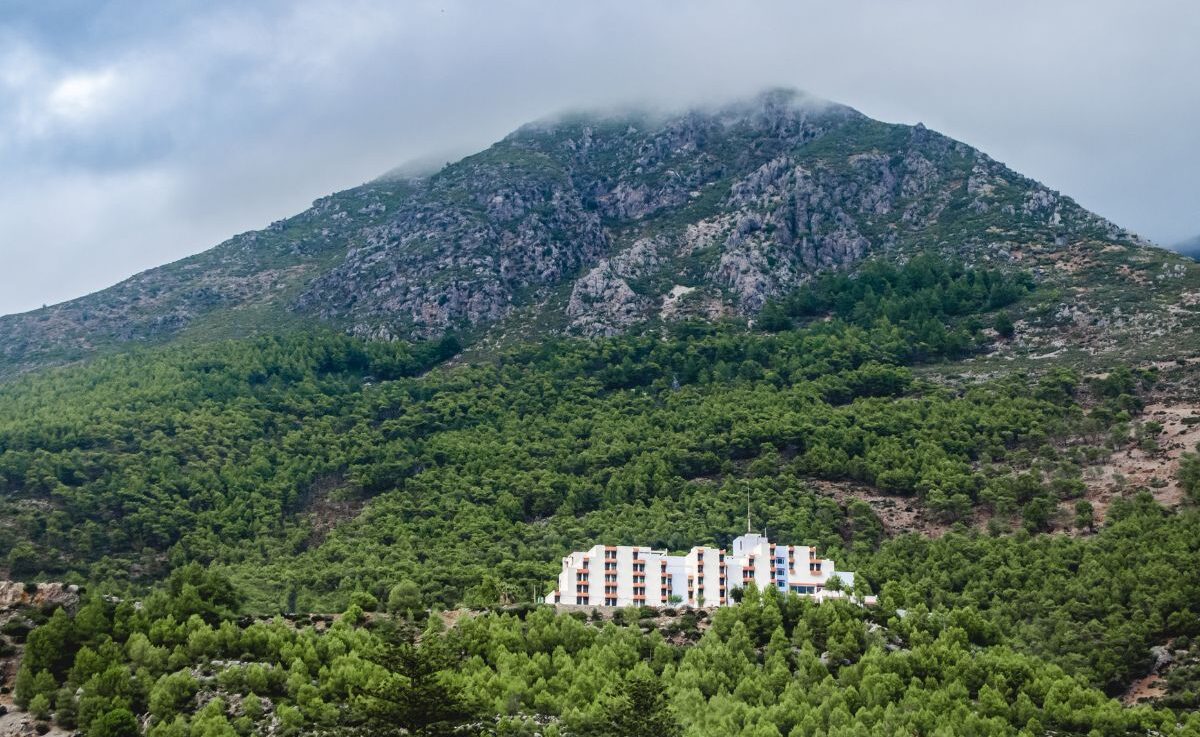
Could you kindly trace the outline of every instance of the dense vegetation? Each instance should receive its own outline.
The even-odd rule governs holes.
[[[1009,644],[1052,661],[1114,694],[1151,666],[1150,646],[1200,634],[1200,517],[1195,513],[1168,515],[1145,494],[1128,501],[1119,500],[1110,511],[1102,534],[1083,542],[1060,536],[1018,534],[999,537],[975,537],[952,534],[936,541],[911,536],[895,540],[870,559],[862,574],[878,584],[896,606],[911,608],[914,612],[939,608],[976,610],[972,626],[981,638]]]
[[[959,264],[928,256],[918,256],[901,267],[886,261],[868,262],[852,275],[833,273],[820,276],[809,285],[779,300],[768,301],[757,320],[764,330],[777,331],[793,327],[798,322],[831,314],[852,324],[869,327],[883,319],[902,328],[910,345],[902,358],[913,361],[939,356],[958,357],[979,345],[982,313],[1007,307],[1022,297],[1033,285],[1027,274],[1010,275],[1000,271],[968,269]],[[1006,311],[995,312],[991,325],[1001,337],[1011,337],[1013,329],[1011,318]]]
[[[1113,501],[1097,534],[1044,536],[1052,528],[1093,529],[1080,470],[1122,444],[1154,440],[1132,426],[1155,372],[1118,369],[1088,380],[1061,369],[950,385],[922,378],[914,363],[962,357],[1006,337],[1007,314],[1030,288],[1027,278],[920,257],[902,266],[870,265],[858,280],[832,274],[766,308],[756,330],[688,323],[641,335],[525,346],[478,365],[453,365],[458,343],[379,344],[328,333],[143,351],[0,385],[0,564],[12,578],[59,578],[86,584],[90,593],[77,612],[33,612],[15,696],[31,713],[100,737],[134,734],[177,735],[460,733],[596,735],[1199,734],[1194,665],[1172,671],[1166,709],[1126,708],[1110,698],[1149,670],[1155,644],[1187,649],[1200,637],[1200,513],[1167,513],[1146,496]],[[680,550],[704,542],[726,545],[744,516],[746,496],[774,538],[818,545],[858,572],[857,587],[880,593],[880,608],[825,604],[747,590],[742,606],[713,614],[621,612],[613,623],[522,606],[547,589],[562,553],[603,540]],[[922,506],[948,525],[987,516],[987,534],[962,525],[934,541],[913,535],[888,540],[871,506],[813,493],[816,480],[865,484]],[[1187,455],[1178,478],[1185,493],[1200,501],[1200,459]],[[477,609],[447,629],[427,610],[461,605]],[[11,621],[0,646],[24,639],[27,622]]]
[[[956,353],[980,339],[980,320],[931,331],[947,315],[966,316],[1007,302],[1023,290],[1021,279],[972,271],[931,259],[915,259],[903,268],[867,269],[885,299],[875,301],[869,288],[852,290],[857,302],[832,308],[849,315],[773,333],[684,324],[670,333],[591,341],[562,341],[511,351],[492,363],[425,371],[455,349],[453,340],[434,345],[374,344],[334,335],[308,335],[142,353],[33,377],[0,388],[0,555],[13,577],[64,576],[94,583],[153,579],[190,560],[232,566],[235,578],[252,579],[251,604],[256,611],[339,610],[356,588],[381,599],[398,579],[417,581],[426,604],[526,599],[544,590],[562,553],[598,538],[681,549],[703,541],[726,542],[750,492],[758,519],[782,537],[862,555],[880,543],[882,527],[866,505],[843,506],[808,492],[805,479],[858,480],[896,494],[916,496],[947,521],[962,518],[981,504],[1036,531],[1053,525],[1057,501],[1080,494],[1079,465],[1094,448],[1057,446],[1057,439],[1098,435],[1115,417],[1084,413],[1074,397],[1079,380],[1061,371],[1031,382],[1021,375],[955,390],[915,379],[906,362]],[[788,303],[823,305],[839,277],[828,277]],[[373,500],[359,519],[326,531]],[[873,322],[863,318],[866,303],[878,314]]]
[[[881,607],[864,609],[846,601],[821,604],[748,588],[740,606],[707,613],[624,610],[610,623],[596,617],[555,615],[550,608],[464,615],[448,629],[435,614],[420,628],[403,614],[366,616],[357,603],[329,626],[324,618],[295,625],[281,618],[238,622],[232,614],[240,599],[227,580],[194,564],[179,569],[139,606],[92,596],[73,618],[59,610],[29,636],[16,696],[31,711],[92,735],[130,735],[133,714],[149,713],[149,735],[287,735],[314,730],[329,734],[438,734],[710,735],[1075,734],[1200,734],[1200,714],[1119,705],[1095,686],[1142,659],[1142,638],[1196,638],[1200,631],[1200,512],[1170,515],[1143,498],[1126,505],[1095,538],[951,535],[933,542],[911,536],[885,544],[863,574],[884,577]]]

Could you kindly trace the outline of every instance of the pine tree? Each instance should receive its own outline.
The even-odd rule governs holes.
[[[628,676],[603,707],[602,721],[583,733],[589,737],[681,737],[683,732],[667,699],[662,683],[652,676],[636,672]]]
[[[1006,339],[1013,337],[1015,333],[1015,326],[1008,312],[1002,310],[996,314],[994,321],[993,326],[997,333],[1002,337]]]
[[[354,706],[364,734],[377,735],[407,734],[427,737],[472,734],[468,724],[472,715],[465,703],[459,690],[446,678],[447,672],[453,669],[456,660],[441,636],[427,630],[418,644],[415,630],[392,628],[381,633],[381,646],[369,659],[386,671],[386,675],[357,694]]]

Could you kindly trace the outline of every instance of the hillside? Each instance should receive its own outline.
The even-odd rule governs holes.
[[[1184,454],[1166,476],[1174,434],[1149,414],[1161,391],[1177,400],[1196,381],[1196,363],[1126,368],[1088,377],[1060,367],[942,385],[919,376],[932,360],[959,366],[1004,344],[1002,314],[1031,296],[1031,276],[965,268],[936,256],[920,256],[900,268],[869,261],[852,281],[832,274],[769,304],[758,329],[681,322],[662,335],[545,341],[505,351],[492,362],[438,366],[456,345],[368,341],[330,332],[150,349],[18,378],[0,388],[0,552],[8,577],[81,581],[87,590],[79,609],[5,612],[0,652],[25,646],[12,697],[29,717],[90,734],[378,734],[437,718],[479,734],[612,734],[606,724],[649,722],[676,735],[922,733],[950,724],[956,733],[1196,735],[1200,662],[1200,459]],[[550,585],[561,555],[600,540],[678,550],[703,541],[723,545],[742,523],[748,494],[755,516],[779,538],[813,545],[860,573],[855,586],[880,594],[878,609],[746,589],[741,606],[715,611],[558,612],[525,604]],[[1163,477],[1114,484],[1102,507],[1096,494],[1097,470],[1134,450],[1154,458]],[[398,708],[372,693],[413,699]]]
[[[477,337],[482,351],[552,334],[610,336],[632,326],[694,317],[744,319],[823,269],[850,269],[867,257],[900,257],[934,248],[970,262],[1025,269],[1047,286],[1046,298],[1010,350],[1032,356],[1067,345],[1085,354],[1125,354],[1185,344],[1195,328],[1198,275],[1195,263],[1157,249],[967,145],[923,128],[877,122],[847,107],[784,91],[773,91],[739,104],[678,114],[573,115],[525,126],[483,152],[457,162],[426,178],[377,181],[320,199],[310,210],[260,231],[239,235],[205,253],[153,270],[96,294],[26,314],[0,318],[0,375],[73,360],[124,346],[276,333],[284,329],[320,325],[371,338],[432,337],[451,331]]]
[[[511,737],[859,737],[863,735],[1200,735],[1200,265],[1142,241],[967,146],[925,129],[875,122],[848,108],[781,91],[738,105],[677,115],[571,116],[531,125],[425,179],[378,181],[319,200],[310,211],[79,300],[0,321],[0,668],[0,733],[136,737],[505,735]],[[813,547],[855,577],[847,599],[821,602],[771,587],[734,586],[736,607],[557,610],[542,603],[568,553],[604,542],[678,552],[699,544],[726,548],[750,515],[775,541]]]

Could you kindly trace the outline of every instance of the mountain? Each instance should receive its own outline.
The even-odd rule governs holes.
[[[877,122],[848,107],[790,91],[774,90],[738,104],[674,114],[571,115],[527,125],[483,151],[424,178],[386,178],[320,199],[304,213],[232,239],[206,252],[141,274],[96,294],[29,313],[0,318],[0,373],[14,373],[132,344],[262,334],[315,323],[373,338],[432,337],[451,331],[475,335],[484,346],[545,334],[611,335],[636,325],[685,318],[746,318],[824,269],[850,269],[869,256],[899,258],[931,248],[965,260],[1032,270],[1041,281],[1066,290],[1046,331],[1025,331],[1032,352],[1062,337],[1064,326],[1079,329],[1071,342],[1093,352],[1144,344],[1121,336],[1149,326],[1180,337],[1193,329],[1173,307],[1196,280],[1194,268],[972,148],[926,128]],[[1113,316],[1106,284],[1123,279],[1126,310]]]
[[[169,735],[511,734],[516,735],[1200,734],[1200,374],[1196,337],[1200,265],[1152,246],[967,146],[922,128],[879,123],[843,107],[779,90],[738,105],[674,115],[570,116],[525,127],[487,150],[422,179],[389,177],[318,201],[310,211],[80,300],[0,322],[7,380],[0,383],[0,734]],[[609,544],[679,552],[701,544],[728,549],[750,517],[778,542],[817,547],[816,563],[854,571],[849,598],[822,602],[719,568],[733,607],[553,607],[540,604],[571,552]],[[620,589],[608,566],[576,579]],[[634,584],[663,585],[639,554]],[[96,354],[55,370],[30,369]]]

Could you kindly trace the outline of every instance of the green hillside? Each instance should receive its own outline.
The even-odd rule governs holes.
[[[757,328],[693,322],[605,339],[562,339],[505,350],[488,362],[462,363],[455,340],[380,344],[326,332],[149,349],[20,378],[0,387],[0,558],[10,579],[80,582],[86,590],[79,610],[19,609],[4,615],[0,647],[25,649],[14,687],[18,706],[90,735],[126,734],[135,727],[153,735],[383,734],[407,725],[420,734],[1129,734],[1198,734],[1200,645],[1200,461],[1183,456],[1181,509],[1165,509],[1148,490],[1130,485],[1096,517],[1089,490],[1090,471],[1126,448],[1158,441],[1144,408],[1161,380],[1159,369],[1123,367],[1088,377],[1063,368],[956,378],[954,370],[1010,341],[1012,318],[1040,300],[1041,288],[1024,272],[976,269],[937,257],[918,257],[902,268],[868,262],[853,281],[833,274],[767,304]],[[878,608],[812,603],[747,589],[740,606],[711,613],[625,611],[611,621],[520,606],[549,589],[562,554],[600,540],[681,550],[700,543],[728,544],[750,496],[754,518],[782,540],[813,544],[858,573],[858,588],[881,596]],[[1153,668],[1163,645],[1178,658],[1152,705],[1132,708],[1113,700]],[[937,540],[888,525],[887,511],[914,508]]]
[[[203,737],[370,735],[893,737],[900,735],[1200,735],[1200,265],[1146,242],[971,147],[922,127],[881,123],[843,106],[778,89],[722,108],[670,114],[570,115],[526,125],[485,150],[419,179],[384,178],[316,201],[310,210],[78,300],[0,319],[0,735]],[[704,544],[726,547],[747,521],[785,543],[814,546],[856,577],[846,600],[822,602],[744,587],[737,606],[706,610],[557,610],[539,602],[553,587],[564,554],[603,542],[681,551]]]
[[[9,576],[144,583],[187,561],[217,562],[254,571],[260,611],[341,607],[356,586],[378,590],[396,577],[420,574],[428,601],[450,606],[464,600],[487,573],[515,592],[542,591],[562,553],[598,536],[683,548],[730,533],[748,487],[772,530],[848,551],[874,549],[881,532],[869,509],[844,509],[806,489],[808,479],[853,480],[917,500],[943,521],[968,520],[981,505],[1010,523],[1048,529],[1056,502],[1082,493],[1081,466],[1106,452],[1083,441],[1085,435],[1107,432],[1151,376],[1131,373],[1111,398],[1085,412],[1076,397],[1081,377],[1057,371],[1034,382],[1018,375],[954,389],[916,378],[908,366],[986,351],[1007,308],[1027,294],[1027,279],[923,257],[898,270],[885,264],[867,267],[853,288],[833,275],[768,309],[767,332],[682,322],[667,336],[648,334],[593,341],[565,340],[515,349],[490,362],[428,369],[457,350],[453,338],[434,343],[371,343],[331,333],[145,351],[35,376],[0,386],[0,502],[4,515],[0,551]]]

